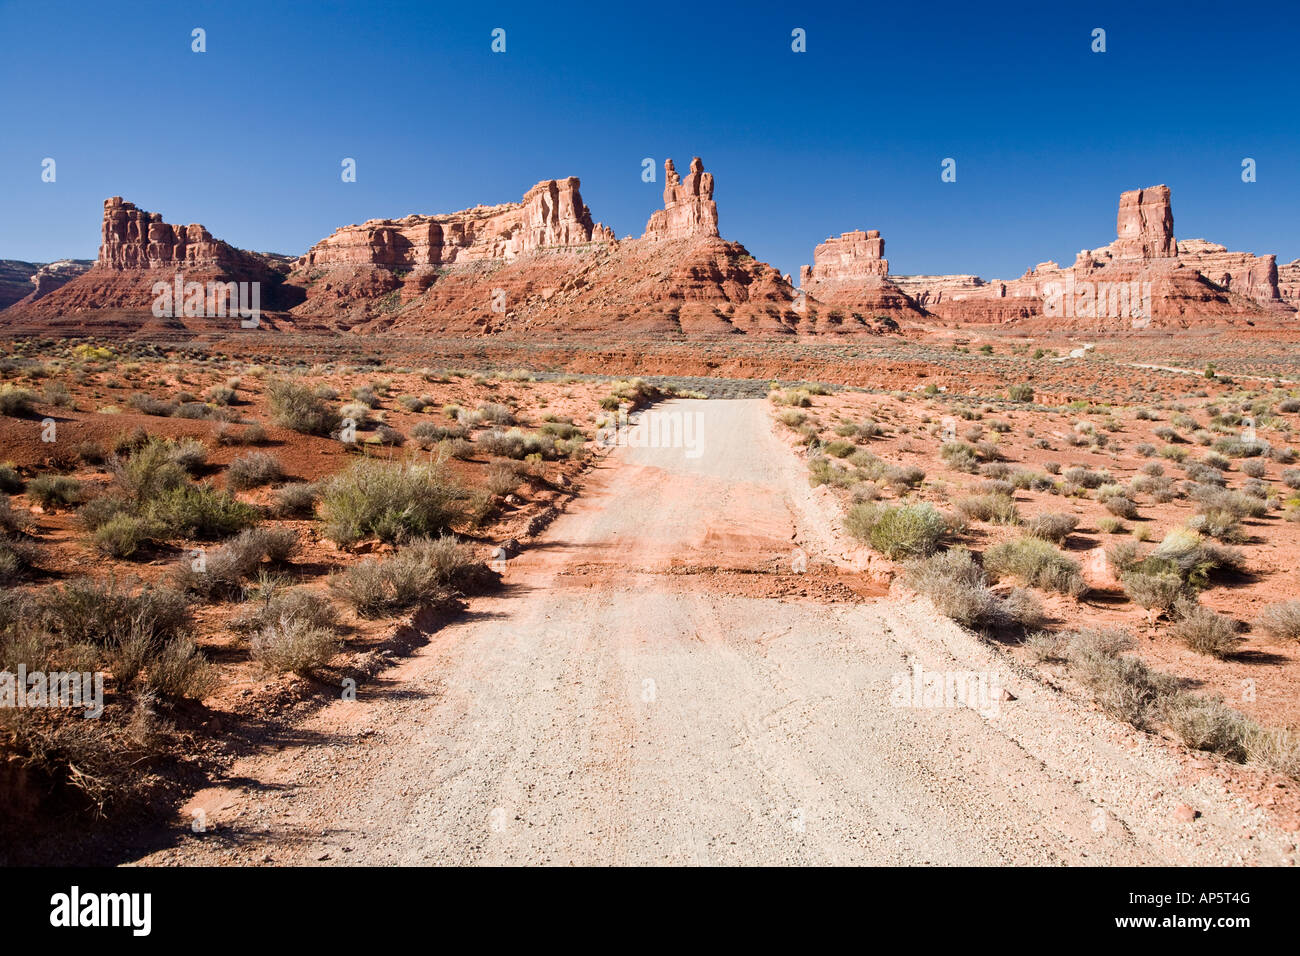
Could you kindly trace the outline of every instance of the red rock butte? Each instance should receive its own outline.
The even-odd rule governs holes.
[[[578,177],[542,180],[517,201],[441,214],[418,214],[341,227],[297,258],[244,251],[214,237],[201,225],[176,226],[116,196],[105,201],[100,252],[92,268],[66,263],[27,270],[35,291],[2,312],[11,331],[151,333],[160,330],[202,332],[231,330],[228,317],[157,319],[151,315],[152,286],[160,278],[182,273],[186,282],[261,282],[267,319],[257,331],[474,336],[709,338],[736,335],[852,335],[958,324],[1014,323],[1027,329],[1128,329],[1133,316],[1099,306],[1120,289],[1124,306],[1150,300],[1141,322],[1155,327],[1245,321],[1293,322],[1300,293],[1300,260],[1279,270],[1274,256],[1236,252],[1198,238],[1179,242],[1174,238],[1171,191],[1165,184],[1121,193],[1114,242],[1078,253],[1072,266],[1043,262],[1016,279],[987,281],[973,274],[892,276],[880,230],[852,230],[819,243],[798,285],[720,234],[714,177],[695,156],[685,177],[666,159],[662,208],[651,213],[641,238],[618,239],[583,203]],[[1065,288],[1068,304],[1064,315],[1051,312],[1051,291]],[[1100,288],[1094,299],[1075,301],[1075,288]]]

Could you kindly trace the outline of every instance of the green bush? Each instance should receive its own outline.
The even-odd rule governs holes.
[[[116,558],[129,558],[152,538],[150,524],[140,517],[120,511],[94,529],[92,539],[96,547],[103,553]]]
[[[370,535],[389,542],[442,534],[463,516],[461,502],[466,494],[439,465],[393,464],[364,459],[325,481],[320,487],[325,536],[345,547]]]
[[[0,385],[0,415],[15,417],[30,415],[33,411],[37,396],[31,390],[11,385]]]
[[[82,497],[82,489],[80,483],[70,477],[62,475],[45,475],[32,479],[27,486],[27,495],[47,510],[60,506],[74,505],[80,502]]]
[[[937,551],[947,531],[947,519],[929,504],[886,506],[866,502],[852,508],[846,517],[846,528],[851,535],[870,544],[873,549],[893,559],[927,556]]]
[[[228,492],[216,491],[207,483],[196,485],[187,483],[164,492],[146,506],[143,515],[162,540],[191,539],[214,539],[228,536],[256,524],[259,519],[259,512],[255,507],[241,502]]]

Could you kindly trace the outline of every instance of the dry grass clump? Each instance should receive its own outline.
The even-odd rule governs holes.
[[[955,548],[928,557],[915,559],[906,563],[904,579],[909,586],[930,598],[938,611],[958,623],[974,629],[983,629],[1011,626],[1029,628],[1040,627],[1045,617],[1041,603],[1031,592],[1016,588],[1004,599],[992,591],[982,570],[965,548]]]
[[[386,560],[370,558],[330,577],[330,589],[363,617],[375,617],[392,613],[421,604],[432,604],[446,599],[454,592],[479,590],[496,577],[482,563],[474,560],[471,550],[449,534],[438,538],[413,541]]]
[[[1077,597],[1087,591],[1077,562],[1063,554],[1048,541],[1039,538],[1025,536],[1002,542],[986,550],[983,561],[986,571],[996,576],[1014,576],[1028,585]]]
[[[1296,642],[1300,642],[1300,600],[1291,600],[1267,606],[1258,619],[1258,623],[1265,632],[1276,639]]]

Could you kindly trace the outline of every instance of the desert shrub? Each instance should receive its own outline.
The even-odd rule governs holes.
[[[882,508],[870,530],[869,541],[872,548],[893,559],[927,556],[938,549],[947,531],[947,522],[943,515],[930,505],[925,503]]]
[[[1114,644],[1107,637],[1071,640],[1069,655],[1076,676],[1084,686],[1092,691],[1103,711],[1114,718],[1126,721],[1140,729],[1148,729],[1160,714],[1163,701],[1178,690],[1171,679],[1152,670],[1139,658],[1113,651]]]
[[[174,441],[160,440],[170,461],[189,474],[195,473],[205,465],[208,453],[207,448],[201,441],[193,438],[184,438]]]
[[[925,477],[925,472],[917,466],[887,466],[878,477],[893,488],[899,495],[903,494],[909,489],[919,486]]]
[[[539,433],[561,440],[567,440],[582,439],[584,436],[581,428],[571,422],[556,421],[543,423],[539,428]]]
[[[150,523],[139,516],[124,512],[118,512],[94,529],[92,539],[97,549],[107,555],[117,558],[130,558],[152,538]]]
[[[1210,508],[1188,520],[1188,527],[1225,543],[1239,543],[1246,540],[1247,534],[1241,526],[1238,516],[1228,511],[1217,508]]]
[[[41,591],[38,597],[39,611],[42,623],[70,643],[84,643],[111,648],[134,634],[161,644],[188,633],[192,623],[189,603],[183,594],[171,590],[146,586],[136,595],[113,580],[99,581],[88,578],[78,578]]]
[[[857,448],[853,443],[848,441],[837,440],[827,443],[823,448],[824,453],[836,458],[845,458],[852,454]]]
[[[966,496],[955,503],[956,511],[967,519],[991,522],[997,524],[1015,524],[1019,522],[1019,514],[1017,506],[1012,497],[1006,494],[991,493]]]
[[[260,445],[266,443],[268,439],[265,429],[260,423],[254,422],[249,424],[241,429],[236,427],[231,422],[219,422],[212,432],[219,445]]]
[[[269,671],[281,673],[294,673],[304,676],[309,676],[328,664],[341,648],[341,642],[335,629],[314,624],[308,617],[284,615],[267,623],[254,633],[251,642],[251,655]]]
[[[31,520],[25,512],[19,511],[14,511],[8,498],[0,498],[0,533],[7,534],[23,533],[28,529]]]
[[[82,489],[80,483],[68,476],[60,475],[42,475],[28,482],[26,491],[29,497],[36,501],[45,509],[74,505],[82,500]]]
[[[942,445],[940,450],[941,458],[953,470],[975,474],[979,464],[979,459],[975,448],[965,442],[949,441]]]
[[[239,501],[228,492],[217,491],[206,483],[197,485],[187,483],[167,490],[146,505],[142,514],[162,540],[189,539],[214,539],[234,534],[257,523],[259,516],[257,508]]]
[[[37,551],[32,543],[20,537],[9,534],[0,534],[0,583],[12,583],[34,567],[37,557]]]
[[[1286,468],[1281,473],[1281,480],[1288,488],[1300,490],[1300,468]]]
[[[1267,514],[1267,505],[1259,499],[1237,491],[1202,486],[1194,490],[1192,497],[1197,502],[1198,510],[1203,513],[1212,510],[1220,510],[1231,514],[1238,518],[1261,518]]]
[[[1026,383],[1017,383],[1009,387],[1008,392],[1008,396],[1011,401],[1022,402],[1029,402],[1033,401],[1034,395],[1034,390],[1032,386]]]
[[[789,409],[778,414],[778,420],[788,427],[796,429],[807,422],[808,418],[806,413],[793,409]]]
[[[0,385],[0,415],[18,417],[30,415],[34,410],[34,405],[37,399],[36,394],[28,389],[8,384]]]
[[[1065,470],[1062,476],[1066,481],[1090,490],[1094,490],[1113,482],[1110,474],[1106,472],[1095,472],[1083,466],[1073,466]]]
[[[519,474],[515,468],[503,462],[495,462],[488,467],[484,486],[492,495],[505,496],[514,492],[520,483],[521,479]]]
[[[1136,505],[1131,499],[1124,495],[1112,495],[1104,499],[1104,507],[1114,516],[1131,520],[1138,518],[1138,510]]]
[[[476,410],[481,421],[497,425],[512,426],[516,424],[516,418],[512,411],[504,405],[493,403],[485,403],[478,406]]]
[[[317,486],[311,483],[300,482],[283,485],[272,492],[268,510],[271,515],[278,518],[295,517],[309,517],[314,515],[318,496]]]
[[[809,481],[811,487],[817,487],[824,484],[834,487],[850,488],[858,481],[858,477],[852,472],[845,468],[838,466],[830,459],[822,456],[809,459],[808,463]]]
[[[202,562],[186,557],[177,566],[174,574],[179,589],[209,597],[238,593],[246,579],[259,569],[264,559],[273,564],[283,564],[296,553],[300,543],[296,532],[291,529],[250,528],[243,531],[203,557]]]
[[[1189,589],[1199,589],[1205,586],[1213,572],[1220,570],[1240,570],[1244,565],[1244,558],[1239,550],[1207,541],[1192,528],[1178,528],[1170,531],[1160,543],[1142,563],[1141,570],[1153,573],[1170,572],[1177,574],[1185,583]]]
[[[1189,648],[1199,653],[1220,658],[1230,657],[1236,651],[1241,640],[1236,621],[1184,597],[1175,603],[1174,610],[1178,618],[1170,629],[1171,635]]]
[[[370,558],[330,577],[330,588],[360,615],[370,617],[391,613],[423,603],[432,603],[446,599],[453,590],[476,586],[488,573],[480,562],[474,561],[468,549],[451,536],[414,541],[383,562]]]
[[[1120,519],[1112,516],[1104,516],[1096,521],[1098,531],[1104,534],[1117,534],[1125,532],[1127,528]]]
[[[1030,518],[1023,524],[1023,530],[1026,535],[1048,541],[1058,545],[1063,543],[1076,528],[1078,524],[1078,518],[1072,515],[1060,513],[1044,513]]]
[[[234,404],[238,398],[236,390],[228,385],[214,385],[207,389],[204,395],[206,401],[222,406],[228,406]]]
[[[1300,600],[1290,600],[1268,606],[1260,615],[1257,622],[1264,631],[1277,640],[1300,641]]]
[[[166,493],[183,486],[188,482],[188,475],[185,469],[177,460],[172,443],[165,439],[147,438],[124,460],[115,453],[109,464],[115,486],[121,494],[128,498],[137,506],[144,506]]]
[[[907,561],[904,578],[909,586],[930,598],[940,612],[962,625],[976,629],[999,627],[1031,628],[1040,626],[1044,619],[1043,605],[1032,592],[1016,588],[1005,598],[999,598],[988,586],[984,573],[964,547]]]
[[[1267,465],[1261,460],[1252,458],[1242,462],[1240,467],[1242,472],[1251,478],[1260,479],[1264,478],[1267,473]]]
[[[9,463],[2,463],[0,467],[0,493],[9,494],[19,493],[23,490],[25,483],[13,465]]]
[[[237,634],[253,634],[286,618],[299,620],[316,627],[337,632],[338,613],[333,603],[321,593],[300,588],[285,589],[273,580],[253,587],[245,604],[231,622],[231,627]]]
[[[463,439],[468,433],[468,429],[461,425],[444,426],[433,422],[418,422],[411,430],[411,435],[420,447],[427,450],[440,442],[450,439]]]
[[[354,387],[351,391],[352,398],[357,402],[362,404],[371,409],[378,408],[380,404],[380,400],[374,388],[368,385]]]
[[[288,380],[272,382],[267,391],[269,405],[275,424],[305,434],[328,435],[340,425],[340,415],[332,409],[307,386]]]
[[[1182,693],[1174,693],[1165,698],[1162,705],[1162,716],[1183,743],[1193,749],[1216,753],[1238,762],[1244,762],[1248,756],[1248,743],[1255,730],[1254,725],[1240,713],[1227,707],[1221,698]]]
[[[1028,585],[1077,597],[1087,590],[1077,562],[1063,554],[1050,542],[1039,538],[1024,536],[1019,538],[1002,542],[988,549],[984,556],[984,567],[989,573],[1000,577],[1008,575],[1018,578]]]
[[[929,597],[940,613],[967,627],[978,628],[996,625],[1001,619],[1001,602],[988,585],[983,572],[973,560],[969,551],[963,548],[955,548],[944,552],[909,561],[905,567],[904,581],[916,591]]]
[[[226,477],[229,486],[237,490],[243,490],[274,483],[283,477],[283,469],[277,457],[265,452],[254,452],[233,459],[227,468]]]
[[[145,684],[148,689],[159,696],[171,699],[186,698],[200,700],[215,692],[220,684],[216,672],[189,637],[181,637],[165,643],[147,665]]]
[[[1145,571],[1136,569],[1121,573],[1121,580],[1127,594],[1136,603],[1147,610],[1167,610],[1173,607],[1177,600],[1186,593],[1186,583],[1180,575],[1172,571]]]
[[[492,456],[516,459],[522,459],[530,455],[536,454],[546,459],[553,459],[559,456],[554,438],[544,435],[530,434],[517,429],[502,431],[493,429],[478,436],[476,443],[482,451]]]
[[[374,536],[384,541],[399,541],[414,537],[442,534],[461,516],[464,492],[439,465],[391,464],[364,459],[326,480],[320,487],[325,536],[345,547],[367,536]]]

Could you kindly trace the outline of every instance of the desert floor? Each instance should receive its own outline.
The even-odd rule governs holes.
[[[702,415],[702,454],[692,459],[680,448],[616,447],[592,467],[584,494],[505,569],[505,590],[484,599],[348,701],[336,701],[308,716],[275,745],[237,761],[221,783],[196,792],[140,864],[316,863],[866,863],[1203,864],[1292,862],[1296,838],[1227,790],[1212,768],[1163,741],[1111,720],[916,601],[884,596],[824,529],[838,524],[810,489],[804,464],[774,430],[768,403],[760,400],[678,401],[659,405],[658,414]],[[896,706],[892,680],[918,666],[926,672],[996,673],[1005,689],[985,710]],[[808,555],[806,573],[791,569],[795,553]]]

